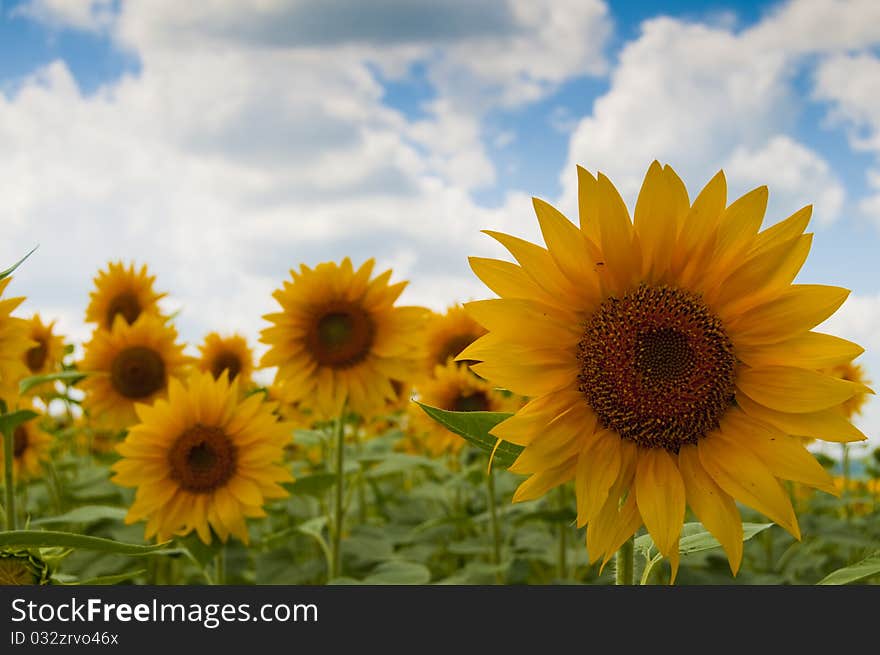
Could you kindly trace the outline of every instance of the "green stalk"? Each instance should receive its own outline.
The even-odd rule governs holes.
[[[503,581],[500,570],[498,570],[501,560],[501,539],[497,513],[495,492],[494,471],[490,468],[486,476],[487,483],[487,497],[490,511],[491,531],[493,543],[492,559],[492,563],[496,568],[496,573],[495,575],[497,584],[502,584]]]
[[[345,409],[343,408],[335,423],[334,430],[334,441],[336,445],[335,462],[336,479],[334,503],[333,526],[331,549],[331,567],[329,573],[329,580],[341,576],[341,543],[344,515],[344,449],[345,445],[344,432],[344,415]]]
[[[615,562],[616,567],[615,580],[615,585],[633,585],[634,579],[634,536],[631,536],[620,548],[616,553]]]
[[[844,502],[844,512],[847,519],[851,518],[851,511],[849,503],[849,490],[850,468],[849,448],[847,443],[842,443],[842,468],[843,488],[841,498]]]
[[[221,585],[225,584],[226,576],[226,545],[225,543],[220,546],[215,557],[215,576],[214,584]]]
[[[567,576],[567,530],[568,526],[564,523],[560,522],[558,526],[558,565],[557,576],[560,580],[564,580]],[[559,502],[559,510],[564,511],[566,504],[566,497],[564,484],[558,488],[557,494]]]
[[[5,497],[6,527],[7,531],[12,531],[16,530],[16,515],[13,473],[14,443],[14,434],[9,431],[4,431],[3,448],[4,446],[4,475]]]

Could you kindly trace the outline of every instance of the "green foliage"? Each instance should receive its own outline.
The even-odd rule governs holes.
[[[489,453],[494,451],[493,464],[507,469],[516,459],[522,451],[524,447],[501,440],[490,434],[491,429],[513,414],[508,413],[475,411],[471,412],[457,412],[444,410],[426,405],[421,403],[417,403],[429,416],[454,433],[460,435],[473,445]]]

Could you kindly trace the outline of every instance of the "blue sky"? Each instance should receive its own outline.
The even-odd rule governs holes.
[[[40,242],[41,248],[16,281],[31,310],[55,316],[71,336],[87,337],[81,318],[92,275],[112,256],[147,262],[181,314],[180,332],[193,343],[210,329],[244,332],[253,342],[262,324],[259,315],[272,310],[270,293],[299,261],[373,256],[412,282],[405,298],[437,308],[485,293],[466,268],[467,254],[499,254],[478,230],[497,227],[531,238],[538,236],[527,197],[539,196],[572,210],[575,163],[606,171],[632,206],[639,178],[655,156],[679,170],[692,195],[723,165],[734,195],[766,182],[772,195],[768,223],[814,202],[814,248],[800,279],[849,287],[854,295],[830,327],[879,351],[880,291],[880,133],[880,4],[866,0],[604,2],[600,0],[438,1],[423,9],[402,0],[376,0],[368,14],[356,0],[239,2],[183,4],[166,0],[21,0],[0,2],[0,193],[6,199],[4,261]],[[873,371],[880,371],[880,359],[870,353],[864,359]],[[880,411],[864,420],[880,429]]]

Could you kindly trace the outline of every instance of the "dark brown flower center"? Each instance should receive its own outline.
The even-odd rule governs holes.
[[[171,447],[168,457],[172,477],[183,489],[195,493],[208,493],[223,486],[235,474],[237,461],[237,449],[227,434],[220,428],[196,424],[181,434]]]
[[[31,373],[37,373],[42,370],[47,358],[48,352],[47,341],[43,338],[35,338],[34,340],[38,342],[38,345],[31,348],[26,352],[25,361]]]
[[[145,398],[162,389],[165,385],[165,365],[163,360],[157,352],[150,348],[142,346],[134,346],[122,350],[113,361],[111,369],[111,379],[113,386],[118,393],[130,399],[140,399]]]
[[[108,306],[106,318],[107,323],[106,325],[107,329],[111,329],[116,315],[122,315],[128,324],[133,324],[142,312],[142,307],[136,294],[129,292],[123,292],[112,299]]]
[[[453,337],[447,341],[439,352],[438,359],[435,363],[441,365],[445,365],[450,358],[454,358],[462,352],[467,347],[476,340],[477,336],[469,334],[461,334]],[[458,364],[464,366],[468,366],[478,363],[476,360],[460,360]]]
[[[455,398],[450,409],[453,411],[461,411],[465,412],[472,411],[488,411],[490,408],[489,400],[485,392],[477,392],[469,394],[460,395]]]
[[[230,381],[236,378],[242,370],[242,363],[239,357],[235,353],[224,351],[215,357],[211,365],[211,371],[214,378],[216,379],[220,377],[224,371],[228,371],[228,377]]]
[[[718,426],[721,417],[733,403],[736,360],[731,342],[718,318],[711,313],[698,296],[682,290],[665,286],[653,287],[644,285],[620,298],[613,297],[604,301],[589,320],[578,348],[580,390],[598,416],[600,424],[643,447],[664,448],[676,454],[681,446],[694,443]]]
[[[373,344],[375,333],[375,328],[372,318],[363,308],[356,304],[344,302],[325,307],[317,313],[313,324],[306,337],[306,344],[312,356],[321,365],[337,369],[346,369],[359,363],[367,357]]]
[[[29,442],[29,438],[27,429],[24,425],[20,424],[16,428],[13,434],[13,452],[14,458],[20,458],[27,449]]]

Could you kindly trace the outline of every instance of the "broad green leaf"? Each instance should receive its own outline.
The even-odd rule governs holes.
[[[417,585],[426,584],[430,581],[431,575],[430,570],[422,564],[400,560],[393,560],[384,562],[376,566],[368,577],[363,580],[363,584]]]
[[[37,413],[31,410],[18,410],[13,412],[0,415],[0,435],[13,434],[16,428],[20,425],[38,416]]]
[[[152,545],[144,545],[125,543],[103,538],[58,531],[44,531],[18,530],[16,531],[0,531],[0,547],[9,546],[15,546],[27,548],[40,547],[59,547],[90,550],[116,554],[136,556],[155,554],[164,554],[167,550],[167,543]]]
[[[49,374],[26,377],[19,382],[19,393],[24,394],[36,387],[44,384],[56,381],[62,381],[69,385],[73,385],[88,376],[88,373],[80,371],[63,371]]]
[[[506,469],[513,463],[522,451],[524,447],[502,440],[496,449],[499,439],[488,433],[491,429],[504,420],[513,415],[509,413],[476,411],[472,412],[457,412],[444,410],[414,401],[432,418],[454,433],[464,438],[470,443],[488,453],[494,452],[493,466],[497,465]]]
[[[880,552],[879,550],[861,561],[851,566],[839,569],[828,575],[817,583],[817,585],[843,585],[858,581],[876,575],[880,575]]]
[[[336,482],[336,473],[320,472],[314,474],[297,477],[294,483],[286,485],[293,494],[305,494],[321,498]]]
[[[33,254],[39,246],[36,246],[17,262],[10,267],[0,273],[0,280],[4,279],[14,272],[31,254]]]
[[[684,524],[679,543],[679,552],[684,555],[717,548],[722,545],[699,522]],[[651,551],[654,547],[654,543],[649,533],[635,539],[635,549],[648,559],[651,559]],[[772,523],[747,523],[743,524],[743,541],[747,541],[773,525]]]
[[[101,505],[88,505],[80,507],[61,515],[37,519],[30,522],[31,525],[39,525],[55,523],[89,523],[101,520],[123,520],[127,513],[125,508]]]

